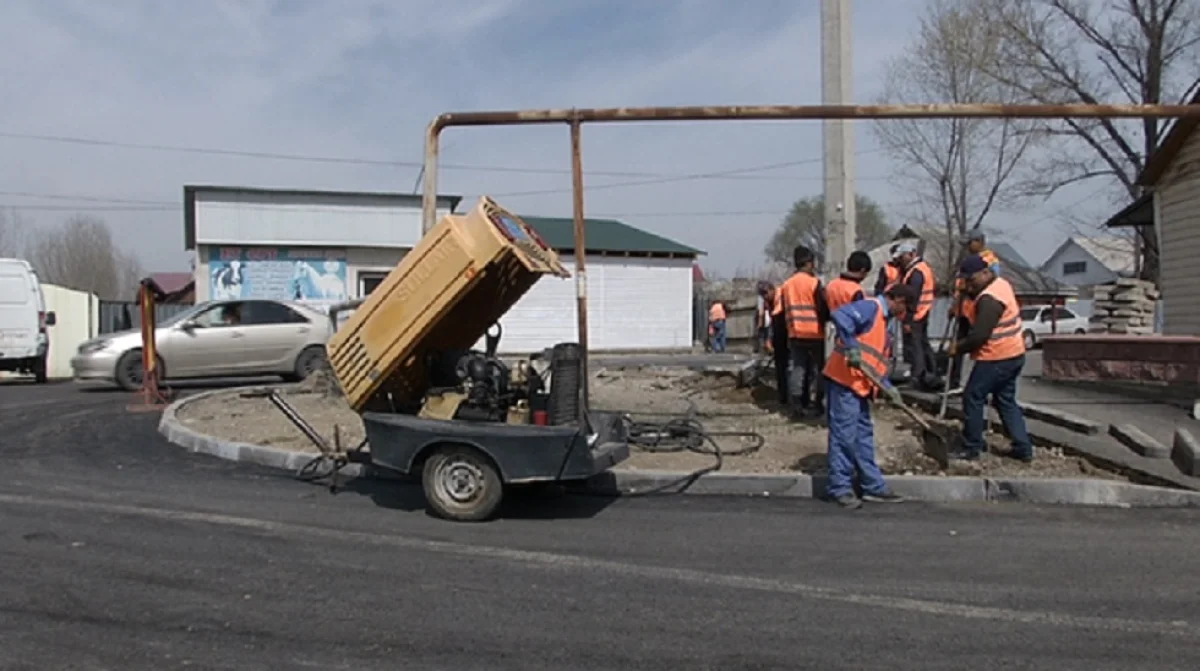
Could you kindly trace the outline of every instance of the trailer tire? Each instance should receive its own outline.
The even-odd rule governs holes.
[[[438,448],[425,459],[422,470],[422,484],[426,501],[431,513],[440,518],[455,521],[484,521],[494,516],[503,498],[503,484],[498,470],[490,458],[478,449],[466,445],[450,444]]]

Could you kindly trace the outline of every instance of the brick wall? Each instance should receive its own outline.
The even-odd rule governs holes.
[[[1050,380],[1063,381],[1106,381],[1135,382],[1159,385],[1200,384],[1200,338],[1189,337],[1100,335],[1062,335],[1043,338],[1043,377]]]

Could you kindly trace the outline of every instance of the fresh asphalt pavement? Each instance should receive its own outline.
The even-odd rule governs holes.
[[[524,497],[509,505],[501,519],[486,524],[451,524],[425,516],[415,487],[395,483],[351,487],[337,494],[281,474],[186,453],[156,435],[157,413],[127,413],[128,393],[80,390],[70,384],[0,384],[0,669],[262,668],[557,669],[1045,668],[1050,669],[1200,668],[1200,584],[1194,580],[1200,521],[1195,511],[1077,509],[1010,505],[946,506],[907,504],[846,512],[818,502],[673,496],[635,499]]]

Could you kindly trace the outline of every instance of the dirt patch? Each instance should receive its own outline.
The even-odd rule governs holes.
[[[624,411],[637,422],[654,423],[691,415],[711,434],[752,432],[762,438],[761,448],[747,455],[726,457],[723,471],[767,473],[798,472],[813,474],[824,472],[827,432],[820,422],[796,423],[779,411],[771,388],[737,389],[732,374],[701,373],[677,368],[640,367],[600,369],[593,374],[590,403],[597,410]],[[922,452],[918,428],[908,417],[880,403],[874,409],[877,459],[886,474],[922,474],[1060,477],[1091,477],[1121,480],[1122,476],[1096,468],[1081,458],[1065,455],[1061,449],[1038,449],[1033,464],[1023,464],[991,454],[974,463],[954,462],[946,472]],[[312,452],[317,448],[265,398],[241,398],[236,390],[187,403],[178,416],[186,427],[227,440]],[[333,427],[338,425],[344,446],[357,445],[363,438],[362,422],[328,380],[323,379],[281,389],[289,402],[321,433],[332,441]],[[713,456],[686,451],[659,453],[637,450],[621,467],[634,469],[697,470],[713,464]],[[723,451],[736,451],[751,445],[750,439],[717,435],[716,439]],[[1009,448],[1001,434],[991,435],[991,452],[1002,453]]]

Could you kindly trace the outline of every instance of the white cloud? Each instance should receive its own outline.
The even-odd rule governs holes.
[[[818,3],[761,0],[738,4],[710,0],[662,0],[656,3],[609,0],[215,0],[187,3],[152,0],[7,0],[0,35],[0,129],[8,132],[86,137],[129,142],[419,162],[426,122],[440,112],[463,109],[819,102],[820,92]],[[712,265],[726,272],[758,263],[763,245],[791,201],[821,191],[820,136],[818,123],[590,125],[584,129],[585,170],[685,174],[808,159],[813,163],[758,174],[762,179],[702,180],[589,191],[585,207],[594,214],[768,211],[764,214],[697,217],[623,216],[631,223],[706,249]],[[179,202],[183,183],[372,190],[410,190],[417,168],[338,165],[135,150],[0,138],[2,190]],[[570,211],[567,130],[553,127],[450,129],[443,138],[445,164],[514,165],[564,170],[562,174],[540,175],[446,169],[441,172],[441,191],[467,195],[559,189],[558,193],[500,198],[519,212],[567,215]],[[919,0],[855,0],[855,98],[870,101],[878,90],[881,64],[907,40]],[[102,211],[121,239],[153,269],[186,269],[180,210],[150,212]],[[859,128],[859,190],[886,204],[905,200],[883,179],[893,169],[875,149],[866,127]],[[36,226],[56,223],[68,212],[26,209]],[[60,205],[64,202],[0,196],[1,205]],[[588,174],[588,186],[632,179]]]

